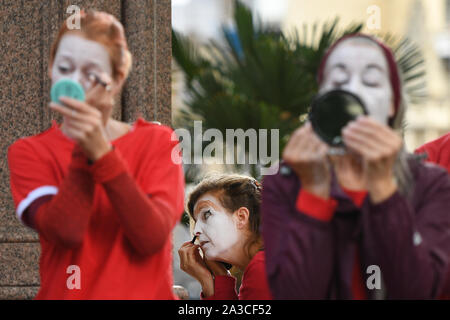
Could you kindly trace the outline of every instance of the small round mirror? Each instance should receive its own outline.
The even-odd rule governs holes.
[[[338,147],[344,145],[341,133],[343,128],[351,121],[362,115],[367,115],[366,109],[361,99],[352,93],[344,90],[336,89],[317,96],[313,99],[310,111],[309,116],[313,129],[320,138],[329,145]]]
[[[54,84],[51,89],[50,93],[51,97],[51,101],[55,103],[64,104],[58,99],[62,96],[72,98],[81,101],[85,101],[85,93],[82,87],[79,83],[69,79],[61,79]]]

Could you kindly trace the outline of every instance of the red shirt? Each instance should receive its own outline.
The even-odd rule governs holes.
[[[171,237],[168,233],[161,249],[155,253],[147,256],[138,255],[126,237],[122,221],[112,205],[105,187],[97,182],[93,188],[94,192],[88,225],[80,247],[70,249],[47,239],[40,234],[41,253],[40,262],[41,287],[35,299],[175,299],[172,291],[173,279],[172,270]],[[139,118],[128,133],[111,142],[114,148],[110,155],[96,161],[94,165],[112,168],[110,164],[118,160],[119,166],[125,167],[134,184],[153,202],[155,211],[158,207],[172,228],[180,218],[183,211],[184,191],[184,179],[181,165],[176,164],[171,160],[172,150],[178,141],[171,141],[172,130],[166,126],[156,125]],[[19,139],[9,149],[8,158],[11,177],[11,188],[17,214],[20,219],[28,207],[43,197],[56,196],[71,163],[75,143],[64,135],[54,121],[52,127],[48,130],[35,136]],[[75,275],[71,266],[78,266],[81,289],[69,288],[70,277]],[[129,203],[130,210],[134,209],[134,203]],[[156,222],[154,228],[161,228]],[[78,213],[68,211],[74,215]]]
[[[236,278],[229,276],[216,276],[214,280],[214,295],[206,298],[204,297],[202,292],[201,296],[202,300],[272,300],[272,298],[268,285],[265,268],[265,258],[264,251],[259,251],[254,256],[246,268],[243,275],[238,296],[236,292],[235,287]]]
[[[418,148],[415,152],[418,153],[422,153],[426,152],[428,156],[427,161],[429,161],[440,165],[447,169],[450,173],[450,133],[449,133],[433,141],[429,142]]]

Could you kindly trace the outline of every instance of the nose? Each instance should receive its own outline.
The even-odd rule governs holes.
[[[73,81],[77,82],[81,84],[82,79],[81,76],[81,72],[80,74],[79,70],[75,70],[75,71],[71,73],[66,77]]]
[[[69,75],[68,76],[69,79],[78,83],[82,86],[85,92],[89,89],[89,85],[88,81],[83,75],[81,71],[77,69],[72,73]]]
[[[356,95],[357,95],[360,93],[361,89],[361,83],[357,76],[352,76],[351,79],[345,84],[340,88],[348,91]]]
[[[201,225],[200,223],[196,223],[194,229],[193,233],[198,237],[200,236],[201,232]]]

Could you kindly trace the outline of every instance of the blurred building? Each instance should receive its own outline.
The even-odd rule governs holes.
[[[436,138],[450,130],[450,0],[321,0],[310,1],[304,0],[243,0],[253,11],[259,14],[264,22],[277,25],[288,34],[296,28],[301,30],[304,24],[311,26],[316,22],[320,24],[338,17],[342,27],[354,22],[363,22],[367,33],[379,34],[390,33],[399,36],[406,36],[417,44],[421,49],[425,58],[428,99],[421,105],[411,105],[406,115],[407,125],[405,136],[407,149],[411,151],[426,142]],[[174,29],[195,37],[200,43],[210,38],[218,38],[220,34],[220,26],[230,24],[233,9],[231,0],[172,0],[172,24]],[[182,96],[181,75],[174,74],[173,109],[175,115],[177,110],[182,104]]]

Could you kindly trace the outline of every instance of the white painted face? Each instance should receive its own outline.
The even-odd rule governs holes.
[[[209,193],[206,193],[197,200],[194,209],[194,216],[195,222],[194,235],[198,235],[198,240],[207,259],[211,259],[227,261],[229,257],[233,255],[233,251],[238,243],[239,237],[239,232],[232,214],[227,211],[221,204],[219,199]]]
[[[51,71],[51,75],[52,85],[59,80],[64,78],[73,80],[81,84],[86,93],[91,88],[93,83],[89,78],[89,74],[93,73],[98,76],[105,72],[111,79],[112,69],[109,53],[103,45],[95,41],[89,40],[78,34],[68,33],[62,37],[57,50]]]
[[[335,89],[341,89],[349,91],[359,96],[367,108],[369,115],[383,124],[387,124],[389,118],[394,114],[393,103],[393,94],[390,82],[388,65],[385,57],[381,49],[374,43],[367,39],[361,38],[351,38],[344,41],[337,46],[329,56],[324,69],[324,77],[319,92],[322,93]]]

